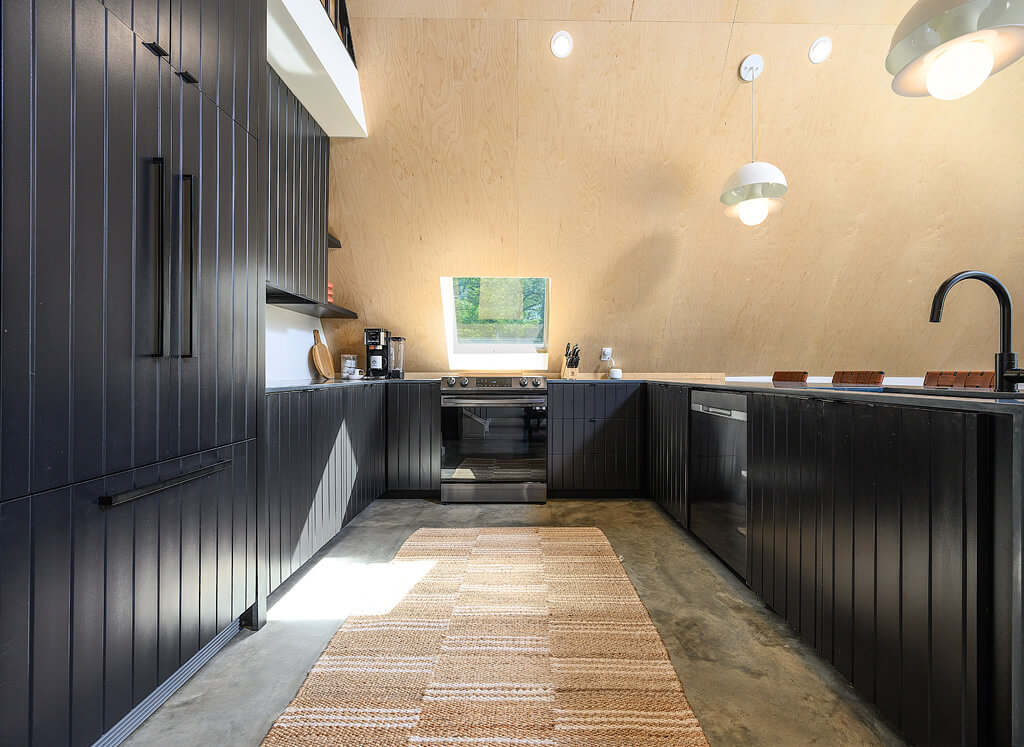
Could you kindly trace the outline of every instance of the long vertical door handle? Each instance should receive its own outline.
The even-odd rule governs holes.
[[[194,174],[182,174],[182,180],[183,194],[182,198],[183,208],[187,207],[188,213],[187,227],[188,261],[187,302],[183,302],[187,310],[188,320],[185,332],[187,336],[187,348],[183,347],[180,357],[187,358],[195,357],[196,342],[195,337],[194,310],[196,287],[196,276],[194,242],[195,233],[194,226]],[[187,183],[188,189],[187,200],[184,195],[184,188]],[[184,244],[180,249],[184,254]]]
[[[157,167],[157,174],[158,186],[156,193],[157,201],[157,228],[155,236],[155,253],[158,264],[157,281],[157,293],[159,301],[157,308],[156,323],[156,350],[152,357],[165,357],[168,347],[167,341],[169,322],[169,313],[164,310],[169,303],[167,284],[165,274],[166,253],[164,244],[165,224],[165,162],[163,157],[152,158],[151,163]]]

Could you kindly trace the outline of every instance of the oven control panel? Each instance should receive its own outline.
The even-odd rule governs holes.
[[[499,391],[510,391],[535,390],[546,391],[547,387],[546,377],[523,374],[510,376],[472,376],[460,375],[441,377],[441,390],[476,390]]]

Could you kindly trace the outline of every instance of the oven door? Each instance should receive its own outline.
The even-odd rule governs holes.
[[[446,502],[469,501],[533,502],[546,500],[547,452],[547,395],[532,393],[472,394],[442,395],[442,437],[441,462],[442,500]]]

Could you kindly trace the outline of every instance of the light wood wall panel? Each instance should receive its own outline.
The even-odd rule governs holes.
[[[830,374],[834,369],[879,368],[896,375],[919,375],[929,368],[991,368],[996,339],[997,308],[989,290],[964,284],[952,293],[942,325],[927,324],[933,289],[953,271],[974,268],[992,271],[1015,289],[1024,288],[1020,205],[1024,196],[1024,140],[1018,137],[1024,64],[1010,68],[958,103],[907,99],[893,95],[883,62],[893,27],[874,22],[857,24],[641,22],[366,18],[354,21],[370,138],[332,141],[330,227],[345,246],[329,257],[338,302],[361,312],[361,322],[329,324],[334,350],[361,351],[361,327],[381,325],[407,337],[409,370],[446,369],[438,277],[448,274],[546,275],[552,277],[552,371],[559,366],[557,351],[569,339],[584,346],[584,368],[596,371],[598,347],[612,345],[617,362],[628,370],[714,370],[737,374],[795,368]],[[781,166],[791,185],[785,209],[754,230],[724,216],[717,198],[726,176],[750,156],[750,88],[736,79],[740,60],[754,50],[766,56],[767,69],[757,84],[758,157]],[[835,38],[835,55],[826,65],[812,66],[805,55],[810,42],[825,32]],[[577,40],[572,57],[557,61],[546,48],[552,32],[564,26]],[[799,3],[766,2],[762,11],[799,16]]]

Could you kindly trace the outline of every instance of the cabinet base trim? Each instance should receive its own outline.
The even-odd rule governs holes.
[[[130,711],[114,726],[94,743],[94,747],[114,747],[120,744],[198,671],[206,663],[228,643],[240,630],[239,620],[235,619],[155,690]]]

